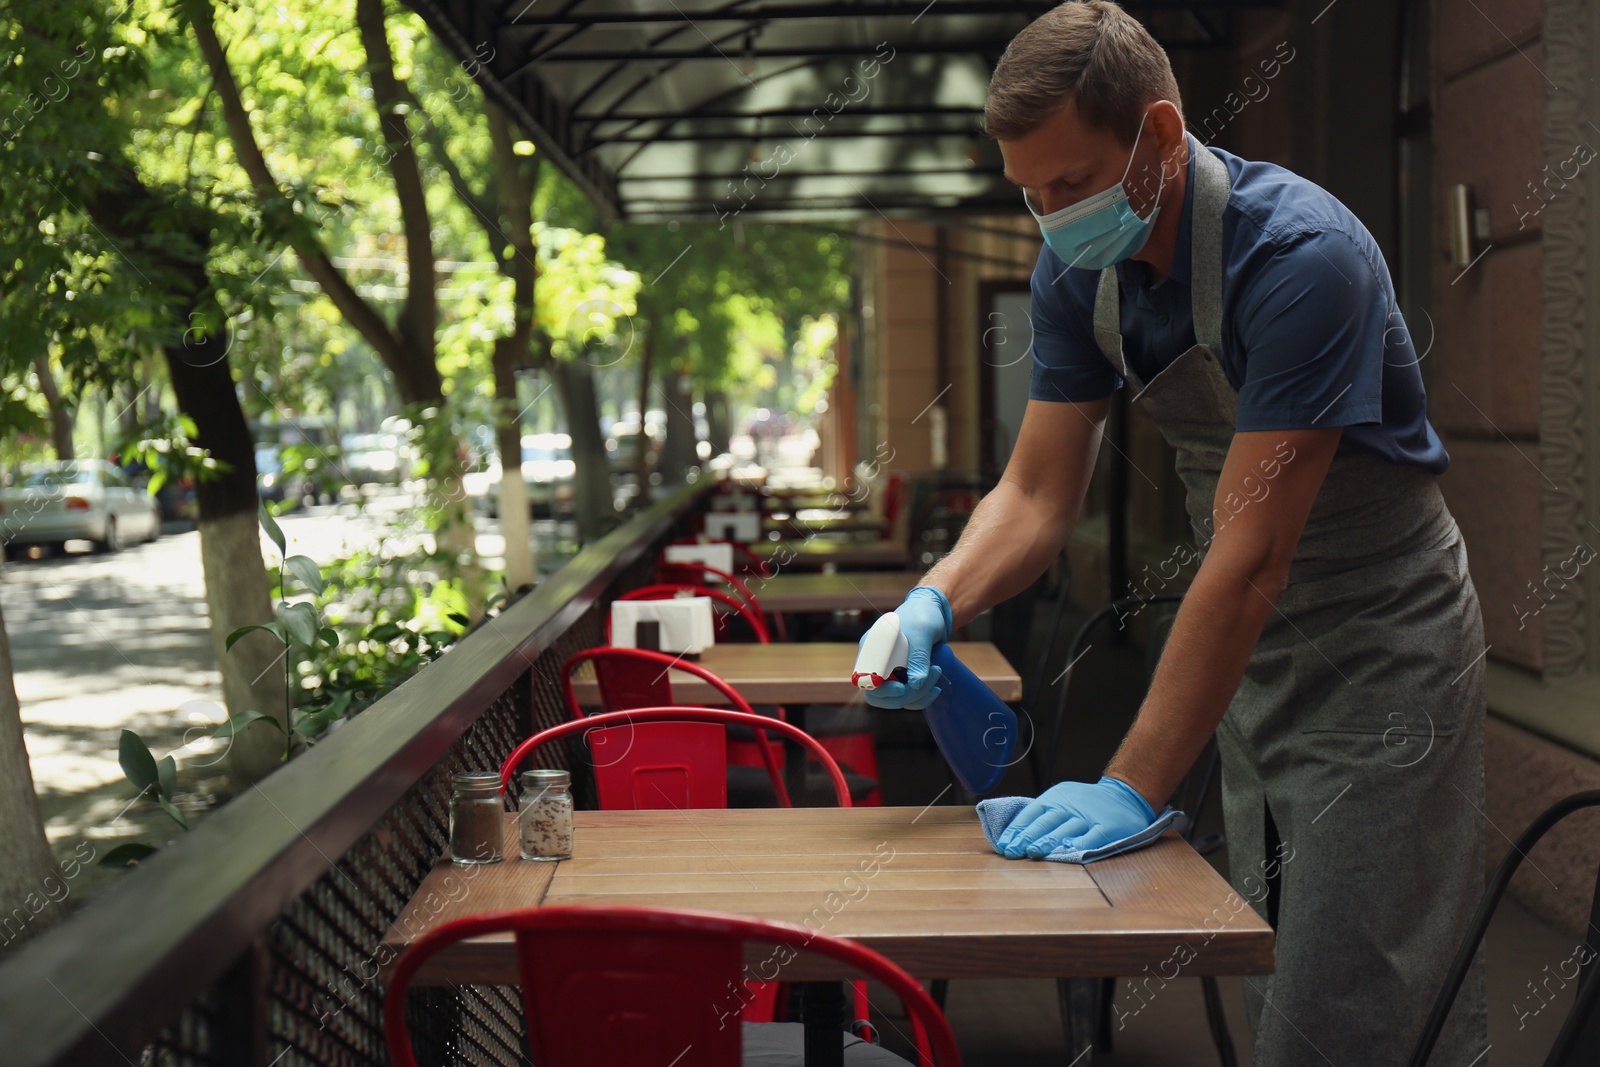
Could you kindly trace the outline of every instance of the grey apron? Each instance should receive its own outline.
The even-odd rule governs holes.
[[[1341,444],[1307,520],[1288,580],[1217,732],[1231,883],[1277,930],[1275,975],[1244,980],[1258,1067],[1383,1067],[1405,1063],[1481,893],[1485,873],[1482,750],[1486,700],[1482,618],[1462,539],[1431,473]],[[1196,181],[1192,210],[1191,285],[1196,344],[1145,384],[1122,359],[1116,268],[1101,273],[1094,317],[1096,341],[1174,450],[1198,547],[1203,554],[1215,529],[1212,517],[1263,504],[1215,500],[1222,465],[1235,432],[1237,393],[1222,370],[1222,216],[1231,186],[1226,165],[1190,137]],[[1469,1067],[1487,1046],[1486,1008],[1481,953],[1429,1067]]]

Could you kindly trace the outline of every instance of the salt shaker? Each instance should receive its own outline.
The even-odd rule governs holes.
[[[550,861],[570,858],[572,854],[573,826],[573,802],[570,790],[570,775],[568,771],[556,769],[532,769],[521,774],[522,791],[518,819],[521,857],[525,860]]]
[[[504,809],[500,794],[500,775],[493,771],[466,771],[451,775],[454,790],[449,809],[451,862],[458,865],[470,865],[498,862],[502,859],[503,819]]]

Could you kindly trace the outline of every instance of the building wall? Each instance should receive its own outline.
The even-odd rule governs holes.
[[[981,443],[981,383],[979,286],[986,281],[1007,280],[1027,283],[1040,243],[1030,218],[952,218],[948,225],[904,219],[882,220],[858,228],[865,237],[863,255],[873,275],[863,289],[862,320],[872,323],[868,338],[870,394],[863,402],[861,456],[869,457],[880,443],[893,450],[886,469],[911,471],[979,469]]]
[[[1541,38],[1542,6],[1535,0],[1434,0],[1434,99],[1438,219],[1435,229],[1435,345],[1432,389],[1434,421],[1453,459],[1442,485],[1467,542],[1484,611],[1485,633],[1495,658],[1537,671],[1543,667],[1543,625],[1539,613],[1518,612],[1541,568],[1540,474],[1537,465],[1539,424],[1542,219],[1518,213],[1532,197],[1527,185],[1543,168],[1544,60]],[[1450,262],[1447,189],[1459,183],[1470,187],[1474,206],[1488,212],[1488,239],[1473,250],[1483,256],[1466,271]]]

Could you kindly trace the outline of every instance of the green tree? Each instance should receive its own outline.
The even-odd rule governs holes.
[[[217,12],[211,0],[180,0],[212,79],[236,159],[259,206],[261,224],[268,239],[293,249],[302,268],[390,371],[401,401],[429,424],[420,439],[440,521],[438,543],[471,567],[474,556],[472,526],[465,505],[457,437],[448,423],[445,380],[438,360],[439,319],[432,212],[409,119],[414,99],[396,67],[383,0],[355,0],[355,22],[378,135],[377,162],[388,174],[398,215],[406,273],[403,299],[391,322],[377,302],[365,296],[336,263],[325,238],[327,208],[343,207],[337,189],[347,184],[337,178],[316,197],[306,194],[319,159],[278,131],[300,132],[308,122],[307,105],[331,105],[332,114],[309,112],[315,123],[312,153],[328,146],[329,137],[359,132],[370,138],[374,132],[349,113],[348,92],[329,92],[341,70],[347,75],[356,57],[341,50],[342,27],[323,9],[298,8],[272,44],[243,32],[256,11],[231,12],[234,45],[253,70],[252,104],[247,104],[218,30]],[[268,144],[301,185],[279,179],[259,137],[269,131],[279,139]],[[252,120],[261,113],[262,131]],[[410,27],[406,48],[416,35]]]
[[[62,365],[75,382],[129,380],[139,373],[140,351],[159,350],[180,408],[188,413],[211,476],[199,482],[200,537],[212,626],[227,699],[237,709],[281,703],[281,689],[254,679],[267,659],[253,654],[255,643],[229,659],[221,655],[221,641],[233,629],[273,618],[253,515],[256,507],[253,454],[229,367],[226,336],[217,331],[217,281],[210,260],[214,237],[234,229],[203,197],[148,179],[130,159],[130,125],[120,102],[134,97],[150,83],[144,47],[159,44],[145,28],[95,2],[47,3],[24,0],[0,13],[0,34],[10,53],[0,68],[0,273],[0,371],[14,374],[25,367],[54,377],[49,361]],[[32,790],[7,649],[0,647],[0,842],[8,857],[0,889],[19,879],[36,889],[49,858]],[[236,767],[245,765],[254,743],[241,737],[233,752]]]

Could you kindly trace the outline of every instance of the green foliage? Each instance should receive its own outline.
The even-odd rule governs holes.
[[[610,253],[638,272],[643,281],[636,298],[641,329],[658,331],[661,373],[686,368],[706,388],[738,392],[771,385],[776,378],[760,373],[763,366],[784,364],[789,356],[782,338],[800,328],[803,319],[828,315],[837,319],[849,312],[853,246],[848,239],[819,227],[783,224],[617,224],[607,234]]]
[[[127,780],[139,790],[138,797],[151,797],[176,822],[184,828],[188,828],[187,819],[173,803],[177,783],[175,758],[169,755],[157,761],[138,733],[124,729],[121,733],[119,747],[119,763]]]
[[[287,555],[287,541],[271,515],[262,509],[261,525],[283,556],[274,590],[276,622],[241,628],[226,638],[227,649],[249,633],[266,632],[285,647],[283,659],[291,725],[283,758],[289,758],[294,737],[312,744],[339,722],[358,713],[444,651],[465,630],[469,606],[458,564],[445,553],[389,552],[384,546],[321,566],[305,555]],[[282,729],[277,720],[257,710],[236,715],[212,733],[214,737],[227,737],[263,718]]]
[[[110,452],[123,463],[134,461],[142,463],[151,473],[147,491],[154,496],[166,482],[187,477],[201,481],[217,478],[230,469],[228,464],[213,457],[205,450],[192,443],[197,431],[192,419],[183,414],[163,414],[161,418],[152,424],[135,427],[133,431],[116,441]]]

